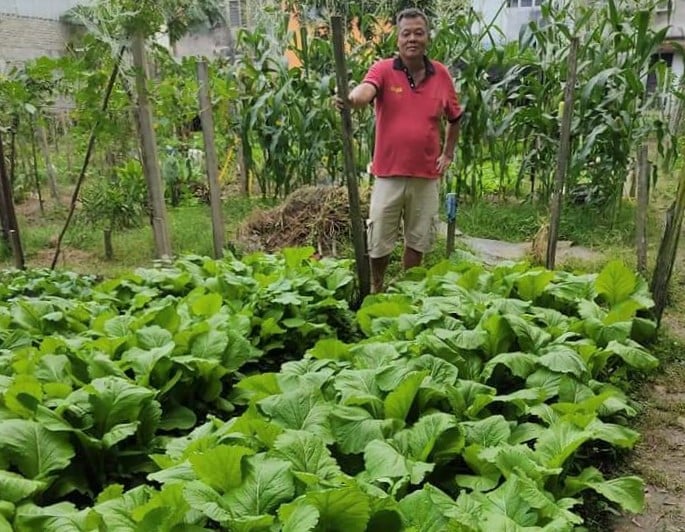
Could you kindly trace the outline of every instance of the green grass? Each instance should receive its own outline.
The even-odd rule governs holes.
[[[64,248],[83,252],[78,255],[69,251],[60,266],[80,272],[114,276],[138,267],[152,264],[154,257],[154,243],[152,233],[147,220],[142,220],[139,228],[113,233],[114,261],[106,261],[104,257],[103,235],[101,230],[81,225],[76,219],[68,231],[63,243]],[[167,209],[173,250],[176,255],[188,254],[213,255],[212,230],[209,205],[190,204]],[[54,243],[63,226],[65,214],[62,210],[53,210],[40,217],[33,217],[30,221],[20,216],[20,228],[27,266],[47,266],[54,252]],[[236,229],[255,208],[270,204],[260,198],[228,197],[223,205],[226,242],[230,243],[234,238]],[[0,249],[0,268],[11,266],[11,258],[7,250]]]
[[[457,222],[459,229],[470,236],[516,242],[530,241],[547,220],[548,210],[545,205],[537,205],[527,202],[492,202],[480,201],[476,203],[463,203],[459,208]],[[620,211],[616,223],[612,223],[610,213],[591,207],[566,205],[563,211],[559,231],[559,240],[571,240],[576,244],[591,247],[603,247],[619,245],[632,245],[634,238],[634,207],[625,201]]]

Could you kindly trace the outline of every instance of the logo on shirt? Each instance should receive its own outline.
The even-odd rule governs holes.
[[[390,91],[397,94],[401,94],[403,92],[403,88],[401,86],[397,85],[391,85],[390,87]]]

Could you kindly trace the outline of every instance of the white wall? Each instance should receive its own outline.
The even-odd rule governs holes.
[[[0,13],[23,17],[41,18],[45,19],[56,20],[65,12],[79,4],[89,3],[90,0],[0,0]]]

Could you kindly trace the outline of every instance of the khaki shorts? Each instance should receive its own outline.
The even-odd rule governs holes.
[[[430,250],[434,242],[439,206],[439,179],[432,179],[408,177],[388,177],[375,179],[372,191],[368,224],[368,237],[369,257],[380,258],[391,254],[397,240],[401,222],[404,228],[405,246],[423,254]]]

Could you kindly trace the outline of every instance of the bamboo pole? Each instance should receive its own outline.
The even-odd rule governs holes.
[[[668,300],[668,289],[674,266],[683,220],[683,215],[685,211],[685,167],[680,172],[678,188],[675,200],[667,212],[665,226],[657,257],[650,287],[655,304],[654,313],[659,324]]]
[[[169,259],[172,255],[172,249],[162,183],[161,174],[157,153],[156,135],[153,123],[152,109],[148,94],[147,84],[149,77],[145,46],[145,37],[140,31],[133,36],[132,44],[133,60],[136,71],[136,89],[138,100],[138,114],[140,129],[143,168],[148,187],[148,194],[150,201],[152,227],[155,245],[155,252],[158,259]]]
[[[197,73],[199,85],[199,93],[200,117],[203,133],[205,152],[205,164],[209,187],[214,249],[214,257],[218,259],[223,256],[224,246],[224,226],[221,201],[221,191],[218,179],[218,159],[216,150],[214,124],[209,84],[209,78],[208,65],[206,61],[197,61]]]
[[[559,227],[563,202],[563,194],[570,153],[570,136],[573,111],[574,92],[577,76],[577,57],[579,42],[578,37],[573,37],[570,43],[567,78],[564,93],[564,106],[561,119],[560,134],[560,142],[555,173],[554,186],[552,197],[549,229],[546,258],[546,267],[554,270],[555,264]]]
[[[48,178],[50,193],[56,205],[60,206],[60,201],[57,183],[57,180],[55,168],[51,161],[50,150],[46,130],[44,126],[38,123],[37,129],[38,137],[45,162],[46,174]]]
[[[25,265],[23,250],[21,244],[20,234],[13,202],[12,187],[9,178],[9,176],[5,162],[5,158],[2,135],[0,130],[0,188],[2,188],[2,197],[3,205],[0,206],[5,214],[6,223],[7,223],[8,236],[14,259],[15,268],[24,269]]]
[[[636,174],[637,189],[636,231],[637,270],[644,276],[647,272],[647,232],[650,170],[648,155],[648,147],[643,143],[638,151]]]
[[[347,181],[353,245],[355,252],[356,266],[361,301],[370,293],[370,264],[366,247],[366,241],[362,218],[357,176],[354,159],[352,122],[350,109],[347,105],[341,110],[344,165]],[[341,16],[332,16],[331,21],[338,93],[347,101],[347,96],[349,91],[346,62],[344,52],[344,30]]]
[[[38,198],[39,202],[39,206],[41,214],[45,214],[44,205],[44,201],[43,199],[38,170],[38,165],[37,152],[35,132],[32,119],[30,123],[31,138],[32,160],[33,168],[34,184],[35,188]]]

